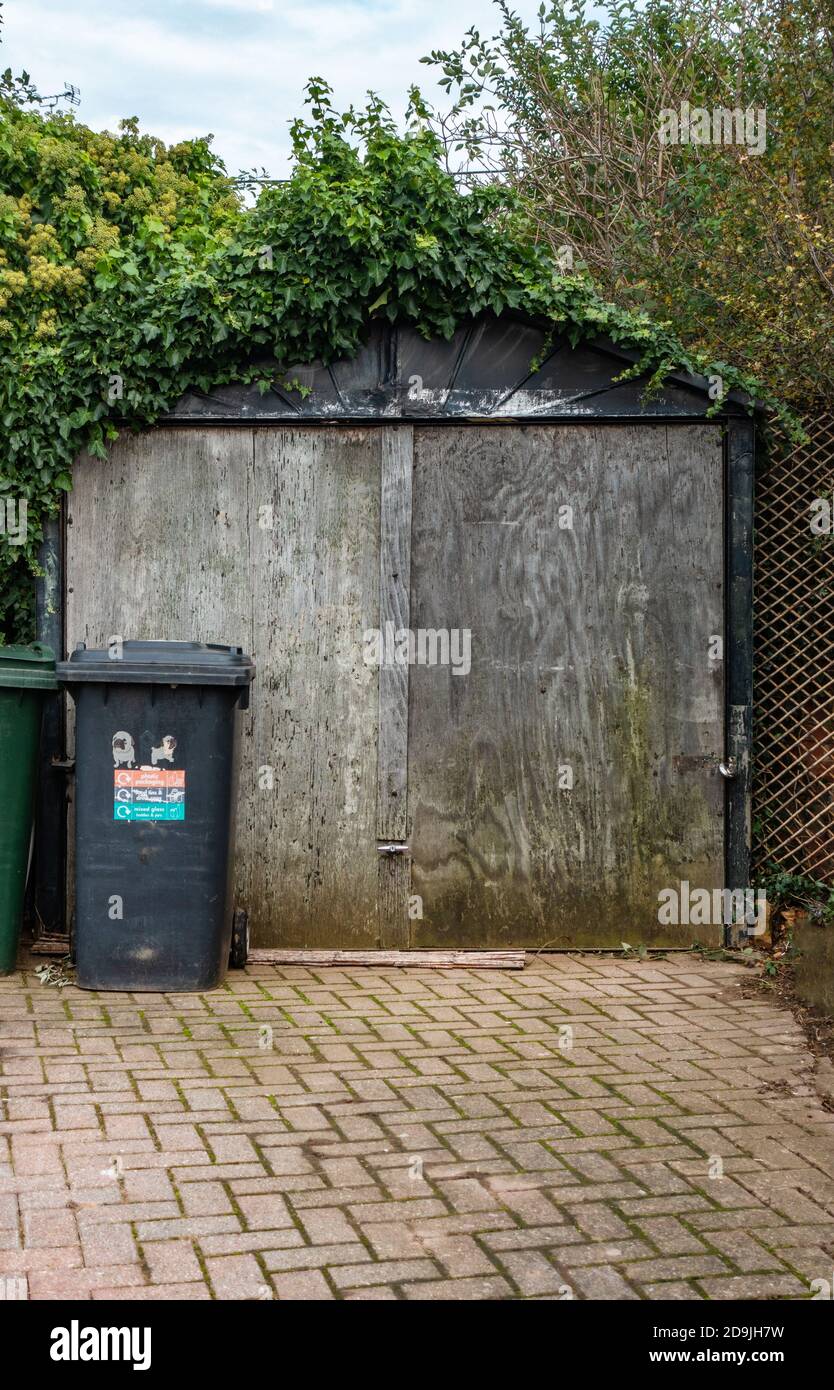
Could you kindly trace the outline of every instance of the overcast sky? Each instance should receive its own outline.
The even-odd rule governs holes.
[[[490,0],[268,0],[4,0],[1,66],[28,70],[41,93],[59,92],[67,81],[81,88],[79,119],[93,128],[115,130],[120,117],[138,115],[142,129],[169,142],[214,132],[214,145],[231,172],[262,165],[276,178],[287,175],[288,122],[301,111],[304,82],[309,75],[322,75],[333,85],[339,107],[360,102],[368,87],[377,91],[400,117],[410,83],[418,83],[430,97],[438,96],[433,72],[418,61],[433,48],[453,48],[472,24],[488,35],[497,29],[498,13]],[[540,0],[515,0],[514,10],[532,20]]]

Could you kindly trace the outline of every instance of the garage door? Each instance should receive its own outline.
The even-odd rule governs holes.
[[[236,897],[250,911],[254,945],[327,947],[689,944],[692,926],[658,923],[658,893],[723,885],[724,797],[716,765],[724,749],[722,448],[717,425],[431,425],[309,426],[167,428],[118,442],[107,462],[81,460],[67,515],[67,641],[100,645],[113,636],[234,642],[252,649],[259,667],[250,711],[243,716]],[[718,929],[703,927],[694,934],[716,940]]]

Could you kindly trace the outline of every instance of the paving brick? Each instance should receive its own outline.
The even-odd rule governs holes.
[[[125,1289],[145,1286],[144,1275],[137,1262],[125,1266],[111,1265],[94,1269],[75,1270],[67,1272],[46,1271],[32,1273],[29,1277],[29,1299],[34,1300],[65,1300],[88,1299],[94,1296],[95,1291],[105,1288],[109,1289],[113,1298],[121,1298]]]
[[[723,1278],[707,1278],[698,1280],[699,1284],[711,1300],[732,1299],[774,1299],[782,1297],[809,1297],[809,1289],[797,1277],[788,1274],[780,1275],[748,1275],[730,1276]]]
[[[651,1300],[664,1301],[690,1301],[702,1297],[695,1286],[679,1281],[670,1281],[661,1283],[650,1283],[642,1286],[646,1297]]]
[[[185,1214],[189,1216],[217,1215],[230,1213],[233,1209],[228,1195],[220,1182],[189,1182],[181,1183],[180,1196]]]
[[[83,1262],[80,1247],[70,1245],[56,1248],[12,1249],[0,1252],[0,1276],[38,1270],[52,1270],[78,1268]]]
[[[169,1123],[167,1116],[165,1123],[155,1122],[154,1127],[157,1138],[163,1151],[169,1153],[184,1150],[191,1150],[206,1153],[205,1143],[192,1123]]]
[[[671,1216],[640,1218],[636,1224],[646,1237],[664,1254],[704,1253],[704,1244],[678,1220]]]
[[[639,1296],[618,1271],[612,1268],[579,1268],[571,1270],[568,1282],[576,1291],[576,1296],[602,1301],[636,1300]]]
[[[625,1272],[627,1276],[650,1282],[667,1279],[688,1279],[713,1274],[722,1274],[729,1271],[728,1265],[718,1257],[706,1254],[697,1256],[680,1256],[644,1260],[626,1265]]]
[[[399,1301],[399,1294],[393,1286],[373,1286],[364,1288],[349,1290],[344,1293],[344,1301]]]
[[[192,1300],[207,1301],[211,1299],[211,1294],[205,1283],[192,1282],[185,1284],[166,1284],[131,1287],[118,1286],[112,1287],[106,1286],[92,1290],[92,1299],[113,1300],[158,1301],[168,1302]]]
[[[261,1268],[254,1256],[249,1253],[225,1257],[208,1257],[206,1263],[211,1282],[218,1299],[249,1300],[263,1297],[265,1282]]]
[[[277,1193],[258,1195],[239,1195],[236,1200],[249,1230],[271,1230],[293,1226],[293,1221],[283,1197]]]
[[[582,1206],[568,1205],[576,1225],[586,1234],[596,1239],[610,1241],[621,1237],[627,1240],[631,1234],[629,1227],[611,1208],[602,1203],[591,1203]]]
[[[108,1222],[94,1224],[86,1223],[81,1226],[81,1240],[85,1264],[88,1268],[105,1269],[114,1266],[124,1265],[128,1266],[139,1261],[139,1252],[133,1238],[131,1226],[125,1222]]]
[[[200,1248],[204,1254],[224,1255],[228,1254],[282,1250],[302,1247],[304,1243],[301,1233],[295,1227],[288,1229],[208,1235],[201,1236],[199,1240]]]
[[[339,1289],[348,1289],[360,1286],[370,1286],[376,1284],[391,1284],[420,1279],[437,1280],[438,1270],[431,1261],[424,1259],[396,1261],[383,1261],[335,1267],[330,1270],[330,1277]]]
[[[747,1272],[776,1270],[784,1272],[784,1264],[780,1259],[746,1231],[740,1230],[712,1231],[709,1235],[710,1244],[729,1259],[741,1270]],[[795,1255],[790,1256],[792,1263],[796,1264]]]
[[[345,1242],[355,1242],[357,1238],[357,1231],[341,1211],[335,1208],[330,1208],[324,1211],[305,1211],[302,1218],[302,1224],[310,1241],[316,1244],[331,1244]]]
[[[139,1171],[125,1171],[123,1179],[123,1192],[126,1201],[133,1202],[165,1201],[173,1199],[175,1195],[171,1179],[166,1172],[154,1169]]]
[[[478,1301],[504,1299],[513,1296],[512,1288],[503,1277],[493,1276],[484,1278],[473,1278],[404,1283],[401,1286],[404,1297],[410,1300],[441,1301],[461,1300]]]
[[[638,1240],[620,1240],[614,1245],[603,1242],[583,1243],[574,1239],[566,1242],[559,1235],[553,1245],[551,1254],[568,1270],[581,1265],[615,1265],[621,1267],[627,1262],[651,1257],[653,1253],[647,1244]],[[577,1234],[571,1231],[571,1235]]]
[[[332,1300],[334,1296],[332,1289],[321,1272],[316,1270],[308,1270],[274,1275],[272,1281],[278,1300],[305,1301],[321,1301]]]
[[[183,1282],[202,1278],[203,1274],[191,1243],[185,1240],[164,1240],[160,1241],[149,1241],[143,1245],[144,1256],[151,1273],[152,1282],[160,1283]]]
[[[567,1280],[539,1250],[506,1251],[501,1260],[507,1272],[517,1285],[522,1294],[529,1295],[558,1292],[566,1288]]]
[[[432,1255],[448,1275],[457,1278],[492,1273],[495,1266],[472,1237],[454,1232],[436,1233],[428,1233],[420,1239],[427,1252]]]
[[[28,1211],[23,1218],[25,1248],[29,1249],[40,1248],[53,1248],[63,1246],[77,1246],[79,1237],[75,1218],[72,1211],[66,1210]]]

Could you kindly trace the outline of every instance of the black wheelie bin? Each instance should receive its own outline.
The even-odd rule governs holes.
[[[55,670],[76,706],[75,851],[75,954],[78,985],[97,990],[196,992],[213,988],[225,980],[233,926],[232,878],[238,757],[238,710],[247,707],[255,663],[240,648],[190,642],[114,641],[111,650],[88,650],[83,643]]]

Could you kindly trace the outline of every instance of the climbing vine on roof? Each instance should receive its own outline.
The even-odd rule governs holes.
[[[33,577],[43,524],[71,485],[73,461],[83,449],[101,458],[120,430],[147,426],[172,407],[186,388],[265,378],[262,362],[275,360],[273,379],[292,379],[293,365],[354,354],[373,315],[412,322],[423,335],[449,337],[465,316],[511,308],[537,314],[574,340],[601,332],[640,355],[641,365],[658,379],[671,368],[717,372],[727,387],[757,388],[726,365],[694,361],[667,330],[600,299],[586,279],[560,274],[545,252],[523,237],[512,196],[497,186],[462,192],[441,165],[438,146],[414,92],[406,132],[400,134],[382,103],[372,97],[364,109],[338,113],[324,81],[308,83],[306,115],[291,126],[294,162],[289,182],[265,187],[248,207],[211,148],[210,137],[167,147],[125,120],[117,134],[92,132],[68,114],[45,111],[28,81],[5,74],[0,81],[0,499],[26,500],[29,524],[23,545],[0,535],[0,597],[7,639],[31,636]]]

